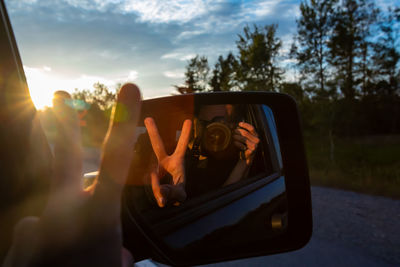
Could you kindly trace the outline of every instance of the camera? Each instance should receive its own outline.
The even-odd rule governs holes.
[[[203,150],[207,153],[215,153],[223,151],[227,149],[232,142],[232,138],[233,134],[232,133],[233,129],[230,128],[226,123],[222,122],[212,122],[205,127],[202,139],[201,145]]]
[[[237,127],[237,123],[228,122],[222,117],[216,117],[211,121],[197,120],[196,143],[197,145],[195,149],[198,152],[194,154],[205,156],[210,156],[217,159],[232,159],[238,155],[238,149],[234,146],[233,141],[233,130]]]

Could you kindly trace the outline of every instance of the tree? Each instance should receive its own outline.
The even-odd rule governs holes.
[[[343,0],[335,11],[332,36],[329,43],[330,51],[330,62],[335,69],[336,75],[335,79],[343,95],[346,99],[354,99],[359,93],[361,83],[364,87],[367,77],[368,71],[366,68],[370,59],[369,53],[369,49],[371,45],[367,38],[370,37],[370,28],[376,18],[377,10],[372,2],[368,0]]]
[[[230,52],[226,58],[219,56],[217,62],[214,67],[212,77],[210,81],[210,85],[213,91],[229,91],[236,87],[236,78],[237,62],[233,54]]]
[[[93,85],[94,91],[76,89],[72,95],[74,100],[74,105],[78,112],[81,118],[82,132],[83,142],[87,145],[93,145],[97,146],[101,144],[106,133],[112,106],[115,102],[116,94],[103,84],[98,82]],[[116,89],[119,89],[122,85],[118,84]]]
[[[297,26],[297,35],[295,38],[295,43],[292,49],[292,54],[296,59],[301,72],[301,78],[308,86],[314,88],[314,93],[321,95],[326,94],[326,81],[328,77],[327,73],[329,52],[328,44],[332,30],[332,19],[333,7],[337,2],[337,0],[310,0],[310,2],[305,1],[300,4],[300,8],[301,16],[299,20],[296,20]]]
[[[98,82],[93,85],[94,90],[93,91],[85,90],[87,89],[81,90],[75,89],[74,93],[72,94],[72,98],[77,100],[81,100],[92,105],[97,105],[101,110],[105,110],[110,109],[114,102],[116,97],[116,92],[119,88],[117,86],[117,90],[115,92],[111,91],[108,87]],[[119,87],[122,85],[118,85]]]
[[[376,89],[383,88],[387,89],[380,91],[374,90],[368,93],[378,94],[393,95],[399,93],[399,79],[400,73],[399,69],[400,55],[398,48],[400,45],[400,8],[393,9],[389,8],[386,14],[382,15],[379,19],[379,28],[382,34],[378,39],[374,46],[374,51],[373,60],[375,68],[374,73],[376,85],[381,84],[384,80],[388,86],[375,86]]]
[[[261,29],[259,29],[255,24],[252,31],[249,26],[244,27],[242,35],[238,35],[239,39],[236,43],[239,51],[237,77],[240,89],[244,90],[261,91],[276,91],[278,85],[282,78],[283,70],[279,67],[277,62],[282,42],[276,35],[277,25],[268,25]]]
[[[186,67],[185,78],[185,86],[175,86],[180,93],[191,93],[204,91],[208,90],[209,78],[208,79],[209,70],[208,59],[204,56],[201,57],[197,55],[195,58],[190,59]]]

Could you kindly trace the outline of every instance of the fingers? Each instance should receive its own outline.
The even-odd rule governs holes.
[[[256,130],[255,132],[255,128],[250,124],[243,122],[239,122],[239,126],[249,131],[252,135],[257,136],[258,136]]]
[[[171,186],[170,196],[171,200],[177,201],[181,203],[185,201],[187,197],[186,191],[185,190],[183,184],[179,184],[175,186]]]
[[[185,201],[187,197],[187,195],[183,185],[181,184],[177,185],[164,184],[160,185],[160,193],[162,196],[162,206],[158,203],[159,207],[163,207],[168,204],[174,204],[177,202],[181,203]]]
[[[253,126],[247,123],[242,122],[238,124],[240,125],[239,126],[245,129],[240,129],[240,128],[235,130],[234,139],[234,145],[243,151],[246,151],[246,156],[251,157],[256,150],[260,140],[259,139],[257,134]]]
[[[126,180],[133,155],[134,145],[134,135],[140,112],[141,104],[141,97],[139,88],[133,84],[124,84],[117,95],[117,101],[113,109],[108,132],[105,139],[99,175],[98,184],[94,194],[102,198],[110,204],[119,207],[120,203],[120,197],[123,186]]]
[[[164,146],[163,142],[159,134],[157,127],[153,118],[149,117],[144,120],[144,122],[150,138],[151,144],[158,160],[160,161],[167,156]]]
[[[68,188],[78,193],[82,188],[82,153],[80,129],[78,115],[71,105],[72,103],[70,95],[66,92],[62,91],[56,91],[53,99],[54,113],[56,120],[57,135],[55,141],[54,178],[52,184],[53,190],[62,190]]]
[[[150,174],[151,179],[151,183],[154,196],[159,207],[164,207],[169,203],[173,203],[177,201],[179,202],[183,202],[186,200],[187,196],[185,189],[183,184],[174,185],[168,184],[164,184],[160,185],[159,180],[159,176],[157,172],[153,171]]]
[[[254,143],[248,140],[244,141],[239,141],[235,138],[236,140],[234,142],[235,146],[241,150],[246,151],[250,151],[248,152],[252,153],[257,149],[258,143]]]
[[[174,153],[179,156],[184,156],[187,149],[187,146],[189,141],[191,128],[192,126],[192,121],[190,120],[185,120],[183,124],[181,133],[176,149]]]
[[[155,170],[150,173],[152,190],[158,206],[160,207],[164,207],[166,203],[166,199],[164,198],[165,194],[165,192],[161,192],[161,189],[159,181],[158,174]]]
[[[253,134],[247,131],[248,130],[240,129],[235,129],[235,135],[244,137],[245,138],[249,140],[254,143],[258,143],[259,142],[259,138],[258,138],[257,134]]]
[[[187,197],[187,195],[183,184],[174,185],[168,184],[164,184],[160,185],[159,180],[159,175],[157,172],[153,171],[150,174],[151,179],[151,183],[154,196],[159,207],[164,207],[169,203],[179,202],[181,203],[185,201]]]

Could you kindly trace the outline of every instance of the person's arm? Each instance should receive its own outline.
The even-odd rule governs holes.
[[[246,177],[251,165],[257,148],[260,140],[259,141],[258,135],[253,126],[249,124],[244,122],[240,122],[238,128],[234,132],[234,143],[237,148],[241,150],[241,156],[239,160],[231,172],[228,178],[224,183],[223,186],[226,186],[237,182]]]
[[[126,180],[133,154],[133,138],[141,106],[141,98],[139,89],[134,84],[126,84],[121,89],[117,97],[117,103],[114,107],[109,129],[104,144],[100,169],[96,186],[91,193],[82,189],[82,152],[78,117],[75,111],[64,102],[71,97],[65,92],[57,92],[53,102],[57,125],[57,137],[55,143],[54,175],[50,194],[46,208],[40,217],[25,217],[16,225],[12,244],[3,266],[9,267],[18,266],[125,266],[132,265],[133,259],[129,252],[122,247],[122,234],[120,216],[122,190]],[[127,118],[123,121],[117,119]]]

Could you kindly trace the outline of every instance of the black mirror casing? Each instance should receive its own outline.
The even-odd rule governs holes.
[[[292,97],[284,94],[265,92],[220,92],[189,95],[181,95],[148,100],[143,101],[142,118],[152,115],[152,111],[156,109],[161,110],[163,106],[181,106],[233,104],[247,104],[266,105],[271,109],[275,119],[283,165],[281,172],[286,190],[287,212],[287,228],[285,232],[272,238],[250,241],[240,235],[241,229],[222,224],[229,221],[222,211],[214,211],[214,217],[223,225],[218,229],[224,229],[224,237],[230,236],[234,241],[234,246],[226,245],[218,245],[218,249],[210,249],[215,245],[212,238],[203,237],[190,246],[174,247],[174,241],[167,243],[168,235],[161,236],[150,229],[149,225],[132,207],[132,201],[129,196],[129,188],[123,196],[123,209],[122,214],[125,246],[132,251],[136,260],[151,258],[157,261],[175,266],[197,265],[221,261],[279,253],[295,250],[304,246],[310,239],[312,232],[312,216],[309,177],[298,110],[296,103]],[[223,190],[212,198],[204,200],[201,206],[192,206],[191,213],[201,213],[201,207],[207,207],[211,214],[214,210],[220,209],[222,204],[227,207],[256,195],[271,189],[274,185],[280,187],[278,178],[273,186],[271,181],[265,182],[261,179],[250,183],[237,185],[235,190]],[[198,221],[203,219],[197,219],[187,223],[187,230],[181,230],[181,235],[191,234],[196,227],[200,227]],[[247,199],[247,206],[236,206],[250,211],[255,210],[258,203]],[[169,224],[175,224],[177,220],[166,219],[161,228],[169,230]],[[253,216],[253,221],[247,225],[254,224],[257,216]],[[176,240],[180,235],[171,235]]]

